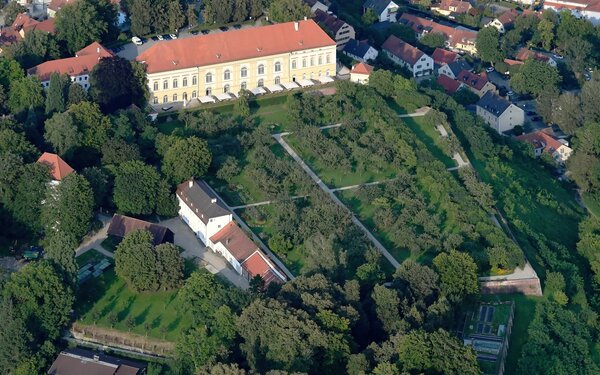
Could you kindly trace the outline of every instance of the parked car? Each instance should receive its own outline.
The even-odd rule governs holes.
[[[558,54],[553,54],[553,57],[560,60],[564,58],[562,55]]]
[[[210,34],[209,33],[210,31],[206,29],[202,30],[201,29],[201,33],[204,35]]]
[[[170,40],[172,39],[170,35],[166,34],[162,36],[164,40]]]
[[[511,90],[510,89],[507,93],[508,96],[513,96],[514,94],[515,93]]]
[[[193,35],[197,35],[199,34],[199,30],[192,30],[190,33]]]
[[[157,35],[156,38],[161,41],[165,39],[164,38],[162,35]]]
[[[172,39],[177,39],[178,38],[176,34],[169,34],[169,37]]]
[[[219,31],[220,30],[224,32],[229,30],[230,29],[226,26],[223,26],[219,27]]]
[[[134,35],[131,39],[132,43],[136,45],[138,45],[138,46],[143,44],[143,42],[139,37],[135,36]]]
[[[494,72],[493,71],[495,70],[494,67],[489,67],[484,70],[488,73]]]
[[[237,24],[233,25],[233,28],[237,30],[241,29],[242,27],[242,25],[240,24]]]
[[[158,36],[153,36],[152,35],[151,40],[156,41],[160,40],[159,39]]]

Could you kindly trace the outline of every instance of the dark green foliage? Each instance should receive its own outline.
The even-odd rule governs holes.
[[[60,58],[60,53],[58,44],[53,35],[43,31],[33,29],[26,32],[23,41],[19,43],[14,43],[6,48],[6,54],[19,62],[23,68],[28,69],[48,60],[51,60]]]
[[[44,98],[42,86],[38,78],[34,76],[26,77],[11,82],[9,95],[8,106],[13,113],[23,115],[28,109],[40,109],[44,104]]]
[[[99,63],[95,66],[90,75],[90,95],[93,100],[100,105],[101,109],[105,112],[112,112],[118,109],[127,107],[134,103],[140,106],[145,105],[145,97],[144,99],[145,88],[136,75],[133,66],[131,62],[121,57],[116,56],[101,59]],[[114,78],[119,76],[119,80]]]
[[[152,213],[156,206],[160,176],[154,167],[147,165],[139,161],[130,161],[122,164],[115,169],[115,179],[113,197],[115,205],[121,212],[136,215],[147,215]]]
[[[78,104],[82,102],[87,101],[88,97],[88,96],[84,89],[78,84],[73,83],[69,86],[68,91],[68,105],[69,107],[74,104]]]
[[[437,256],[433,261],[433,263],[440,276],[440,287],[443,294],[453,303],[459,303],[464,300],[476,296],[479,292],[479,286],[477,276],[477,266],[471,257],[467,254],[459,252],[452,249],[449,253],[443,253]]]
[[[63,275],[64,278],[73,285],[75,285],[77,274],[79,268],[75,260],[75,252],[79,245],[77,238],[73,234],[55,231],[47,235],[45,243],[45,255]]]
[[[5,25],[11,25],[15,20],[18,15],[27,11],[28,10],[17,1],[9,1],[6,5],[2,10],[4,15],[4,21]]]
[[[518,72],[513,75],[511,81],[511,86],[516,92],[524,94],[531,94],[537,97],[544,92],[557,88],[561,80],[561,78],[557,70],[546,63],[533,59],[528,59],[520,68]]]
[[[270,18],[277,22],[284,22],[297,21],[310,16],[310,8],[301,0],[277,0],[271,2],[268,9]]]
[[[50,115],[56,112],[64,112],[66,108],[68,91],[69,86],[71,83],[69,76],[61,76],[55,73],[50,76],[50,82],[46,93],[45,110],[46,114]]]
[[[162,244],[155,247],[153,243],[153,238],[151,233],[145,230],[136,230],[129,233],[117,247],[115,254],[115,267],[117,275],[127,283],[129,287],[137,292],[175,289],[180,285],[183,278],[183,260],[180,256],[177,247],[171,244]]]
[[[131,30],[133,34],[140,36],[146,35],[152,33],[174,33],[184,25],[185,18],[180,1],[156,0],[131,0],[127,2],[127,8],[131,21]]]
[[[162,169],[164,174],[169,177],[173,183],[178,184],[186,180],[193,178],[201,178],[206,173],[211,162],[212,157],[206,141],[193,136],[191,137],[178,139],[169,147],[164,156]]]
[[[426,35],[419,39],[419,43],[431,49],[433,49],[444,46],[445,40],[445,38],[443,34],[433,32],[435,33],[427,33]]]
[[[27,162],[34,161],[38,157],[39,153],[35,147],[29,142],[23,133],[19,133],[10,129],[0,130],[0,154],[9,153],[21,157]]]
[[[102,164],[107,165],[118,165],[128,161],[138,161],[142,159],[140,154],[139,147],[134,143],[129,143],[120,139],[112,139],[102,146]]]
[[[477,53],[482,60],[485,61],[495,63],[493,62],[501,61],[504,57],[500,48],[500,34],[498,30],[494,27],[485,27],[478,32],[476,41]]]

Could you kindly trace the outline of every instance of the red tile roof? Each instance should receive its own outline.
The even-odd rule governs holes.
[[[331,14],[324,12],[318,8],[315,13],[314,20],[318,23],[324,25],[328,29],[334,34],[335,34],[347,23],[342,20]]]
[[[392,34],[384,43],[381,48],[389,52],[404,61],[413,65],[425,54],[417,48],[403,41],[397,37]]]
[[[68,175],[74,172],[73,168],[68,165],[64,160],[57,155],[52,153],[44,152],[40,158],[38,159],[38,163],[43,163],[49,165],[51,168],[51,173],[53,180],[60,181]]]
[[[235,30],[226,32],[214,33],[189,38],[158,42],[138,56],[136,60],[145,62],[148,73],[154,73],[203,66],[266,56],[295,51],[331,46],[337,45],[312,19],[303,21],[283,23],[240,30]]]
[[[511,9],[505,12],[497,18],[499,22],[506,26],[513,24],[516,18],[519,14],[515,9]]]
[[[372,66],[365,63],[358,63],[352,67],[352,69],[351,73],[358,74],[370,75],[374,68]]]
[[[521,61],[510,59],[504,59],[504,61],[507,65],[511,66],[516,65],[521,65],[524,63]]]
[[[455,46],[458,44],[474,44],[477,37],[477,32],[464,29],[455,28],[437,23],[432,20],[427,19],[410,14],[404,12],[398,21],[410,27],[418,34],[420,35],[424,33],[433,32],[441,33],[443,35],[450,46]]]
[[[275,274],[274,267],[267,259],[260,250],[256,250],[255,252],[242,263],[242,267],[247,271],[251,278],[260,275],[266,285],[272,282],[281,282],[282,280]]]
[[[436,48],[431,56],[435,63],[440,65],[447,64],[448,64],[457,60],[458,56],[458,54],[454,52],[445,50],[440,48]]]
[[[523,135],[516,137],[517,140],[527,142],[531,144],[536,148],[544,148],[544,151],[551,154],[560,148],[563,144],[559,141],[550,135],[546,133],[541,130],[535,132]]]
[[[447,76],[443,74],[438,76],[437,81],[438,84],[441,85],[448,94],[453,94],[459,90],[462,84],[462,83]]]
[[[55,33],[54,20],[52,19],[46,20],[41,22],[34,19],[25,13],[20,13],[15,19],[11,26],[3,29],[0,34],[0,44],[9,45],[22,40],[23,38],[20,32],[22,30],[24,35],[28,32],[34,30],[38,30],[53,34]]]
[[[475,74],[466,70],[462,70],[457,77],[457,80],[477,90],[480,90],[489,82],[485,73]]]
[[[523,47],[518,52],[515,58],[516,60],[525,62],[524,61],[530,58],[532,58],[542,62],[547,62],[550,60],[549,57]]]
[[[215,244],[220,242],[231,254],[237,260],[241,263],[245,260],[258,249],[257,246],[236,223],[232,221],[211,237],[210,240]]]
[[[35,75],[39,77],[41,81],[49,80],[52,73],[67,74],[73,77],[91,72],[96,65],[97,65],[101,58],[110,57],[114,56],[113,53],[106,49],[97,42],[93,42],[92,44],[77,52],[75,57],[48,61],[27,70],[29,75]]]
[[[468,1],[450,0],[442,0],[440,4],[439,3],[439,8],[446,11],[450,11],[458,14],[462,14],[466,13],[470,10],[472,6],[471,5]]]

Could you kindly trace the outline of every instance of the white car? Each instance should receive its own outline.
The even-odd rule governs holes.
[[[560,60],[564,58],[562,55],[558,54],[553,54],[553,57]]]
[[[173,34],[169,34],[169,36],[173,39],[177,39],[177,35]]]
[[[494,67],[488,67],[487,69],[486,67],[486,72],[489,73],[493,72],[495,70]]]
[[[134,44],[139,46],[143,44],[143,42],[139,37],[135,36],[130,40],[134,43],[132,44]]]
[[[164,40],[163,36],[161,35],[157,35],[158,40],[162,41],[163,40]]]

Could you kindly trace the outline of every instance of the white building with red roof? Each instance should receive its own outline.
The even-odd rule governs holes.
[[[56,154],[52,153],[44,152],[38,160],[37,162],[50,166],[50,171],[52,178],[51,184],[56,185],[60,183],[65,177],[72,173],[74,173],[74,169],[64,161],[61,157]]]
[[[559,12],[563,10],[568,10],[575,16],[579,18],[586,18],[595,26],[600,24],[600,0],[551,0],[543,2],[543,9],[550,9]]]
[[[468,1],[454,0],[443,0],[438,4],[431,7],[431,10],[435,12],[443,15],[453,19],[458,15],[464,14],[468,13],[472,6]]]
[[[82,86],[85,90],[89,90],[89,74],[102,58],[113,57],[113,53],[105,48],[97,42],[94,42],[78,52],[77,51],[74,57],[48,61],[31,68],[27,71],[29,76],[37,76],[40,80],[44,88],[47,88],[52,74],[56,73],[61,75],[66,74],[70,76],[72,81],[77,83]]]
[[[393,62],[406,68],[413,74],[413,77],[419,77],[432,74],[434,67],[434,62],[432,58],[417,48],[405,42],[393,35],[392,35],[382,44],[382,49],[384,52]]]
[[[491,21],[485,26],[495,27],[500,33],[505,33],[508,29],[512,27],[515,21],[519,14],[515,9],[511,9],[501,14],[499,17],[498,17]]]
[[[564,164],[568,158],[569,158],[573,151],[566,140],[555,138],[542,130],[538,130],[538,131],[516,137],[517,140],[529,143],[534,148],[535,156],[540,157],[545,152],[551,155],[556,162],[560,164]]]
[[[399,19],[399,22],[411,28],[419,39],[420,38],[429,33],[438,33],[443,35],[445,40],[445,47],[458,52],[465,52],[471,54],[476,54],[476,44],[477,32],[461,26],[457,27],[453,27],[441,24],[429,19],[416,16],[405,12]]]
[[[208,248],[224,257],[237,272],[249,280],[258,275],[262,277],[265,284],[272,282],[282,282],[286,280],[285,276],[233,220],[232,214],[227,207],[204,181],[189,180],[179,185],[176,194],[179,205],[179,216]]]
[[[373,66],[369,65],[365,63],[358,63],[353,66],[350,72],[350,78],[351,82],[362,84],[368,84],[369,77],[373,70]]]

